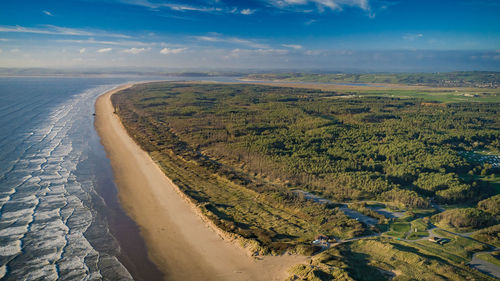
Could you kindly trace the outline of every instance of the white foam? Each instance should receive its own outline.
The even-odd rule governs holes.
[[[93,192],[93,183],[90,181],[83,183],[78,182],[75,172],[79,163],[88,157],[83,153],[88,144],[85,134],[79,131],[81,123],[91,121],[88,112],[93,109],[93,102],[96,95],[106,89],[102,87],[75,96],[52,111],[44,124],[31,133],[23,135],[25,138],[23,146],[16,151],[22,155],[13,163],[12,170],[8,172],[10,177],[19,180],[12,182],[11,190],[0,193],[0,204],[15,204],[17,210],[5,211],[1,215],[2,226],[15,222],[15,227],[0,228],[0,237],[13,241],[0,246],[0,255],[10,256],[19,255],[16,259],[24,262],[22,268],[9,268],[9,276],[26,280],[42,279],[47,280],[65,279],[86,280],[102,280],[98,265],[100,255],[87,240],[84,234],[94,219],[91,212],[86,205],[91,199],[89,192]],[[127,272],[115,257],[108,257],[111,263],[105,263]],[[0,278],[6,274],[7,266],[0,264]],[[58,267],[63,276],[57,276]]]
[[[0,237],[14,237],[21,238],[27,231],[28,230],[28,226],[26,225],[21,225],[23,226],[9,227],[4,229],[0,229]]]
[[[1,245],[0,248],[0,256],[2,256],[6,257],[15,255],[21,252],[21,242],[20,240],[17,240],[8,242],[7,243],[6,245]]]
[[[46,264],[42,265],[40,264],[29,268],[31,269],[25,273],[25,280],[58,280],[58,277],[55,265],[51,264]]]
[[[26,216],[31,216],[32,213],[34,208],[25,208],[27,209],[23,209],[16,211],[5,211],[3,212],[1,217],[3,222],[5,220],[10,220]]]
[[[45,221],[51,219],[58,219],[59,217],[59,209],[51,209],[53,210],[39,211],[34,214],[35,221],[36,220],[40,220]]]
[[[32,203],[36,201],[37,199],[35,195],[33,194],[31,195],[29,195],[14,199],[9,202],[14,203],[27,203],[32,202]]]

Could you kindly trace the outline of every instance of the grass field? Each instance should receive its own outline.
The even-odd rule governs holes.
[[[451,241],[442,245],[430,241],[424,240],[415,242],[415,245],[421,249],[427,251],[436,255],[447,259],[453,262],[458,263],[465,263],[469,261],[472,257],[473,253],[485,250],[489,247],[483,244],[470,239],[455,235],[445,231],[437,229],[433,230],[434,234],[441,238],[447,238]]]
[[[411,240],[416,240],[425,237],[429,236],[429,234],[427,230],[429,228],[429,224],[422,219],[416,219],[418,220],[411,221],[411,227],[410,232],[406,239]]]
[[[410,223],[402,222],[394,222],[389,224],[389,232],[385,233],[385,235],[393,236],[399,238],[405,238],[407,233],[410,231]]]
[[[251,74],[246,77],[251,80],[261,80],[280,81],[301,82],[328,83],[361,83],[392,84],[421,85],[444,87],[442,86],[449,86],[468,87],[472,86],[484,88],[498,87],[500,84],[500,73],[496,72],[472,72],[425,73],[396,73],[398,74],[384,73],[352,74],[346,73],[333,74],[325,73],[273,73]]]
[[[406,239],[411,240],[416,240],[430,236],[429,235],[429,233],[425,231],[420,231],[422,232],[411,232],[406,238]]]
[[[439,89],[429,90],[388,90],[374,90],[366,91],[360,90],[356,93],[360,95],[373,96],[393,97],[406,98],[413,98],[420,99],[423,101],[429,101],[446,103],[457,102],[500,102],[500,90],[487,90],[481,89],[459,90],[455,90],[443,91]]]

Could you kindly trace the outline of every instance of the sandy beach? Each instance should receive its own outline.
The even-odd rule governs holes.
[[[96,103],[96,113],[95,126],[103,144],[107,155],[111,162],[121,204],[128,215],[137,223],[146,242],[150,258],[164,274],[166,280],[284,280],[288,275],[286,271],[291,266],[305,261],[307,257],[299,256],[261,257],[257,259],[248,255],[247,251],[229,239],[223,237],[201,218],[192,205],[183,198],[178,189],[161,170],[146,152],[141,149],[127,133],[114,111],[110,97],[114,93],[133,85],[125,85],[100,96]]]

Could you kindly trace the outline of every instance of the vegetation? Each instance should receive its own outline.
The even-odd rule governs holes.
[[[411,225],[410,232],[406,239],[411,240],[415,240],[427,237],[429,236],[429,234],[427,230],[429,229],[429,223],[426,218],[424,219],[418,219],[411,221]]]
[[[278,73],[256,74],[251,74],[247,76],[248,79],[257,80],[270,80],[291,81],[310,82],[333,83],[384,83],[399,84],[420,85],[457,87],[455,86],[492,87],[496,87],[500,86],[500,72],[451,72],[449,73],[411,73],[389,74],[331,74],[297,73]]]
[[[493,196],[487,199],[483,200],[478,203],[478,209],[482,210],[494,216],[500,216],[500,193],[499,195]]]
[[[425,240],[420,240],[415,242],[416,246],[421,249],[445,259],[449,260],[451,262],[464,264],[468,262],[472,257],[474,253],[488,249],[488,247],[484,244],[468,238],[453,234],[449,232],[437,229],[433,230],[434,234],[441,238],[445,238],[449,240],[447,243],[441,244]]]
[[[410,230],[410,223],[404,222],[394,222],[389,225],[389,232],[386,233],[386,235],[395,236],[393,237],[401,238],[405,238],[407,234]]]
[[[491,215],[481,210],[473,208],[459,208],[447,210],[439,214],[434,215],[433,218],[437,226],[447,229],[458,230],[456,231],[464,232],[482,228],[490,226],[495,224],[498,222]]]
[[[412,243],[387,239],[366,239],[343,244],[325,251],[312,261],[311,265],[296,266],[292,271],[294,275],[289,280],[387,280],[494,280],[494,279],[472,270],[463,264],[442,258],[440,254],[429,251]],[[344,274],[340,279],[331,278],[330,270],[335,270]],[[310,277],[313,269],[315,272],[314,279]]]
[[[378,219],[379,224],[387,224],[387,218],[373,209],[369,207],[369,205],[365,202],[357,202],[349,205],[349,208],[354,210],[364,215],[374,218]]]
[[[500,266],[500,251],[496,251],[491,253],[481,253],[477,255],[478,258],[499,266]]]
[[[350,247],[350,251],[357,253],[363,258],[368,260],[368,264],[377,268],[393,273],[394,280],[465,280],[469,279],[484,280],[488,280],[478,274],[473,272],[468,268],[462,265],[440,258],[440,254],[436,255],[419,248],[407,242],[386,240],[361,240],[354,243]],[[364,274],[368,278],[357,278],[357,280],[378,280],[369,277],[369,271]],[[357,267],[353,266],[351,272],[364,271],[362,267]],[[363,277],[360,273],[358,276]]]
[[[458,176],[474,168],[459,152],[483,148],[497,148],[499,144],[499,104],[450,105],[443,107],[427,107],[414,100],[372,97],[351,99],[335,98],[337,93],[298,89],[247,85],[220,85],[158,84],[137,86],[114,97],[114,101],[128,127],[141,132],[141,144],[150,151],[170,149],[178,156],[197,161],[210,161],[210,169],[244,185],[254,177],[286,187],[300,187],[336,201],[371,199],[394,201],[406,207],[429,207],[428,195],[444,203],[462,202],[466,200],[475,200],[483,187],[477,182],[467,182]],[[152,130],[151,125],[157,126],[156,132]],[[430,187],[421,187],[430,182]]]
[[[453,208],[433,216],[431,221],[439,227],[461,231],[479,230],[473,236],[482,241],[498,242],[498,202],[495,190],[485,178],[500,174],[498,165],[471,161],[469,155],[478,151],[500,151],[500,103],[425,103],[421,99],[372,96],[354,97],[347,93],[320,90],[252,85],[161,83],[137,85],[112,96],[115,109],[129,133],[159,164],[162,169],[218,228],[236,237],[256,254],[280,254],[286,251],[311,255],[325,249],[310,243],[320,234],[332,239],[349,239],[387,230],[386,235],[414,241],[397,241],[387,236],[344,243],[335,251],[330,249],[316,256],[309,265],[299,265],[291,269],[291,280],[381,280],[390,276],[406,281],[414,272],[438,281],[443,275],[454,281],[477,277],[474,272],[462,265],[476,252],[486,247],[482,243],[445,233],[436,235],[450,236],[450,243],[443,246],[420,238],[428,236],[429,216],[436,212],[434,204],[466,204],[469,208]],[[341,211],[340,204],[346,202],[351,209],[379,220],[377,226],[371,228]],[[364,200],[406,211],[404,218],[387,219]],[[418,262],[420,266],[409,266],[408,271],[400,269],[410,262]],[[301,190],[329,200],[316,200],[314,196],[306,196]],[[379,270],[368,279],[366,272],[375,268]]]
[[[477,231],[473,233],[471,237],[480,241],[493,245],[498,248],[500,248],[500,224],[497,224],[497,225],[482,229]]]

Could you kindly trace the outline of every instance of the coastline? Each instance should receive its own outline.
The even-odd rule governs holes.
[[[135,84],[127,84],[102,94],[96,101],[96,113],[95,126],[111,164],[118,191],[119,200],[126,213],[136,222],[145,241],[150,258],[164,274],[165,279],[172,280],[284,280],[288,275],[286,271],[291,266],[305,261],[306,257],[293,255],[260,257],[256,259],[250,256],[247,250],[241,247],[230,237],[221,232],[200,214],[198,210],[168,178],[150,156],[137,145],[124,128],[111,103],[111,95],[119,91],[130,87]]]

